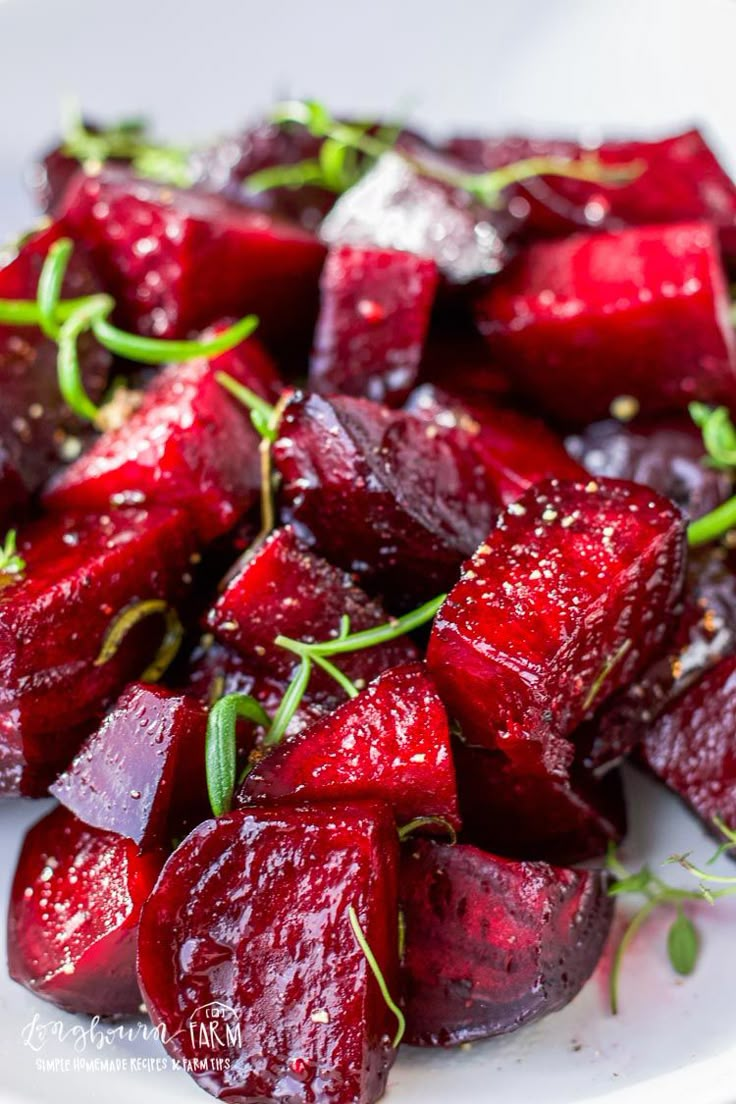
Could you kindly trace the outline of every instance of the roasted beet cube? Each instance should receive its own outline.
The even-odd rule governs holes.
[[[626,810],[620,778],[615,771],[598,780],[579,763],[574,762],[566,779],[525,773],[517,769],[501,752],[471,747],[458,740],[453,745],[464,841],[512,858],[542,860],[562,865],[572,864],[604,855],[610,841],[619,842],[626,833]]]
[[[647,485],[673,501],[693,520],[711,511],[730,495],[731,481],[727,473],[707,466],[704,460],[704,451],[701,433],[689,419],[677,419],[635,421],[627,423],[611,419],[591,424],[580,433],[567,438],[566,446],[571,455],[581,463],[591,475],[630,480]]]
[[[518,862],[493,856],[470,846],[417,842],[407,846],[401,865],[400,895],[405,924],[405,951],[402,974],[407,1027],[406,1041],[417,1046],[446,1046],[506,1033],[562,1008],[573,999],[595,970],[609,933],[613,906],[600,871],[561,869],[542,863]]]
[[[642,759],[653,773],[689,805],[711,831],[716,831],[712,819],[718,815],[729,826],[736,825],[736,745],[733,738],[736,727],[736,657],[729,655],[684,694],[647,729],[641,747]]]
[[[470,562],[436,617],[428,652],[429,669],[451,714],[460,722],[465,742],[501,749],[523,773],[552,773],[564,778],[572,750],[566,739],[592,707],[632,679],[657,653],[670,626],[683,579],[684,525],[679,510],[656,493],[632,483],[602,480],[584,485],[552,481],[535,486],[507,510]]]
[[[239,811],[197,827],[168,861],[143,914],[139,940],[139,977],[152,1022],[165,1028],[167,1050],[176,1060],[202,1060],[202,1071],[192,1073],[200,1086],[221,1099],[247,1101],[285,1100],[337,1104],[371,1104],[381,1096],[394,1054],[395,1019],[385,1002],[351,924],[351,908],[394,998],[397,994],[397,838],[392,816],[386,806],[369,802],[349,805],[321,805]],[[214,1008],[220,1009],[218,1037],[206,1029]]]
[[[10,976],[38,996],[68,1011],[102,1016],[135,1013],[142,1002],[136,976],[136,937],[141,908],[152,890],[163,861],[163,853],[141,854],[132,840],[85,825],[64,808],[57,808],[32,827],[26,836],[18,862],[12,888],[8,922],[8,961]]]
[[[729,301],[714,229],[705,222],[629,229],[618,233],[574,236],[562,242],[539,243],[520,256],[478,302],[480,325],[491,350],[529,397],[563,421],[585,423],[607,415],[612,402],[619,396],[632,396],[643,413],[656,413],[681,410],[693,399],[720,402],[736,410],[736,372],[734,366],[734,338],[729,316]]]
[[[371,589],[388,592],[394,606],[430,598],[454,582],[463,559],[471,553],[488,530],[495,508],[482,467],[470,448],[468,433],[457,427],[443,429],[404,412],[393,412],[370,401],[340,395],[331,399],[297,394],[285,407],[273,458],[283,478],[282,491],[287,513],[314,542],[318,550],[330,560],[359,575]]]
[[[99,730],[86,741],[73,761],[51,788],[53,795],[86,824],[127,837],[146,849],[157,846],[167,846],[179,825],[189,815],[203,820],[207,811],[204,752],[207,711],[200,702],[158,687],[135,683],[127,689],[103,722]]]
[[[416,380],[437,282],[437,269],[433,261],[393,250],[345,246],[330,251],[322,276],[320,312],[310,370],[310,387],[321,394],[345,393],[395,405],[402,403]]]
[[[254,313],[261,319],[261,332],[268,340],[284,336],[284,319],[288,319],[289,335],[302,335],[313,326],[317,302],[317,282],[325,251],[313,236],[298,227],[246,209],[219,196],[181,190],[134,178],[124,171],[109,169],[94,177],[81,176],[72,182],[63,204],[63,216],[74,237],[88,248],[107,286],[117,300],[120,320],[142,333],[162,337],[180,337],[207,326],[224,316]]]
[[[244,408],[217,382],[216,373],[223,370],[267,400],[274,397],[277,385],[274,369],[264,352],[251,340],[211,362],[203,359],[169,367],[154,380],[145,393],[141,407],[119,428],[108,430],[78,461],[63,472],[46,493],[45,504],[56,511],[88,511],[108,509],[111,503],[151,502],[186,509],[203,543],[223,535],[258,500],[260,485],[259,439]]]
[[[271,677],[289,680],[298,661],[295,655],[273,643],[278,635],[311,642],[327,640],[338,635],[343,615],[350,617],[351,631],[357,632],[387,622],[388,616],[378,603],[369,599],[348,574],[315,555],[300,542],[290,526],[275,532],[245,563],[241,571],[232,580],[208,615],[208,625],[221,641],[238,649],[253,671],[260,671]],[[380,646],[342,655],[337,660],[339,668],[352,680],[366,683],[388,667],[416,658],[417,650],[408,638],[401,638]],[[337,687],[331,677],[315,670],[311,690],[321,688],[333,696]]]
[[[447,184],[429,175],[420,174],[398,153],[388,152],[382,156],[360,181],[341,196],[323,223],[320,232],[322,239],[332,246],[345,244],[402,250],[433,260],[444,277],[451,284],[464,284],[498,272],[507,260],[506,239],[517,225],[512,213],[485,208],[463,190]],[[459,171],[458,163],[421,149],[421,159],[439,168]]]
[[[64,403],[58,385],[56,343],[45,337],[36,326],[0,326],[0,386],[2,393],[0,418],[0,516],[6,507],[6,493],[35,492],[52,472],[81,451],[79,436],[86,428]],[[35,299],[41,270],[50,246],[65,234],[63,228],[57,223],[26,240],[12,259],[0,254],[0,262],[8,260],[0,270],[0,299]],[[99,398],[104,388],[111,362],[110,355],[86,334],[79,341],[80,364],[85,388],[92,397]],[[64,297],[80,297],[100,290],[83,253],[77,249],[72,257],[62,290]]]
[[[581,480],[585,478],[585,470],[566,452],[560,439],[539,420],[476,395],[461,394],[424,384],[412,393],[405,409],[441,427],[457,427],[467,433],[473,450],[480,460],[496,499],[506,505],[517,500],[530,486],[549,478]]]
[[[65,730],[94,720],[129,680],[140,674],[153,657],[163,633],[160,618],[147,618],[126,635],[107,662],[98,662],[107,631],[122,612],[150,599],[176,603],[185,590],[193,544],[185,515],[159,507],[149,511],[128,509],[100,516],[68,517],[37,522],[19,534],[19,550],[26,562],[25,573],[0,589],[0,738],[4,761],[3,784],[12,789],[14,764],[20,773],[26,764],[64,766],[70,749],[57,746],[60,721]]]
[[[419,817],[438,817],[458,829],[457,795],[446,712],[422,664],[404,664],[383,673],[359,695],[297,734],[289,737],[260,760],[246,778],[238,797],[242,805],[263,801],[351,800],[357,798],[378,798],[391,806],[400,825]]]

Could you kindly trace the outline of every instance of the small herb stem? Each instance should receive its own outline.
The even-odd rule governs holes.
[[[90,297],[79,306],[76,311],[64,321],[58,332],[58,348],[57,369],[59,386],[62,396],[69,407],[80,417],[95,423],[100,410],[86,394],[78,353],[77,342],[80,336],[91,329],[94,322],[98,321],[111,312],[114,307],[114,302],[109,296],[100,294]]]
[[[39,325],[43,333],[52,340],[56,341],[59,335],[60,323],[57,318],[57,311],[64,280],[73,249],[73,242],[67,238],[62,238],[52,244],[46,257],[39,279],[37,291],[37,299],[39,318]]]
[[[351,904],[348,909],[349,920],[357,943],[364,955],[378,985],[384,1001],[397,1020],[397,1030],[392,1044],[394,1049],[398,1048],[404,1035],[406,1027],[406,1021],[403,1013],[390,994],[385,978],[382,971],[359,922],[355,908]]]
[[[457,844],[457,832],[451,823],[445,818],[438,816],[420,816],[413,819],[398,829],[399,840],[402,842],[418,829],[432,825],[439,825],[446,831],[452,845]]]
[[[141,677],[141,681],[150,682],[157,681],[174,659],[182,642],[184,631],[176,611],[171,609],[163,599],[149,599],[135,602],[121,610],[107,628],[99,653],[94,662],[94,666],[102,666],[111,660],[119,650],[126,636],[134,626],[146,618],[155,615],[163,615],[166,623],[166,631],[156,656]]]
[[[258,323],[256,316],[248,315],[209,341],[197,340],[172,340],[144,337],[122,331],[103,318],[95,320],[92,328],[98,341],[111,352],[117,355],[140,363],[153,364],[175,363],[199,357],[210,358],[227,351],[239,344],[253,333]]]
[[[447,597],[443,593],[410,613],[394,619],[382,625],[321,643],[307,645],[312,658],[338,655],[368,648],[392,641],[410,632],[432,620]],[[297,643],[279,635],[275,642],[281,646],[287,647],[291,644]]]
[[[704,516],[690,523],[687,530],[687,538],[689,546],[696,547],[717,540],[725,534],[736,525],[736,496],[731,498]]]
[[[300,705],[311,678],[312,664],[309,657],[304,656],[294,677],[288,687],[266,734],[263,740],[263,747],[271,747],[280,743],[292,719]]]
[[[276,428],[273,424],[276,418],[276,408],[265,401],[253,391],[223,371],[218,371],[215,377],[218,383],[250,411],[254,426],[261,436],[272,443],[277,437]]]
[[[626,928],[615,950],[612,961],[609,978],[609,994],[611,1011],[613,1015],[617,1015],[619,1010],[619,1002],[618,997],[620,976],[624,957],[631,943],[639,930],[659,904],[659,900],[655,898],[648,900],[633,917]]]
[[[230,811],[235,786],[237,759],[237,720],[241,717],[267,729],[271,721],[258,701],[250,695],[232,693],[218,700],[212,707],[208,715],[205,752],[208,795],[213,813],[216,817]]]

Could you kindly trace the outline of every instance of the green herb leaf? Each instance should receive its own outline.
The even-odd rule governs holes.
[[[219,371],[215,377],[218,383],[243,405],[249,410],[254,427],[259,435],[271,442],[276,441],[277,431],[274,423],[276,419],[276,408],[272,406],[250,389],[225,372]]]
[[[164,617],[165,631],[161,643],[154,658],[140,677],[141,681],[150,683],[158,681],[168,668],[178,652],[184,637],[184,629],[176,610],[161,599],[148,599],[141,601],[136,601],[123,608],[109,624],[102,642],[99,653],[94,662],[94,666],[102,666],[111,660],[119,649],[128,633],[141,621],[151,616],[160,615]]]
[[[251,335],[257,327],[258,319],[253,314],[243,318],[210,340],[171,340],[146,337],[122,331],[107,321],[106,316],[95,319],[92,328],[96,338],[107,349],[114,354],[136,362],[155,365],[188,361],[199,357],[212,358],[235,347]]]
[[[714,408],[705,404],[693,402],[688,407],[691,418],[702,432],[704,446],[708,455],[709,466],[728,470],[736,467],[736,431],[727,408],[723,406]]]
[[[310,658],[304,657],[297,670],[285,693],[263,741],[264,746],[274,746],[281,742],[292,719],[298,709],[311,678],[312,664]]]
[[[62,238],[52,244],[45,259],[39,279],[37,291],[37,299],[40,327],[45,335],[55,342],[58,338],[60,325],[56,315],[64,279],[73,250],[73,242],[67,238]]]
[[[26,561],[17,552],[17,531],[13,529],[7,533],[3,544],[0,548],[0,576],[5,576],[4,582],[17,578],[21,578],[26,569]]]
[[[230,811],[236,780],[237,748],[237,721],[240,716],[268,729],[271,722],[260,703],[252,696],[234,693],[222,698],[213,705],[208,716],[206,739],[206,770],[208,794],[213,813],[216,817]]]
[[[399,840],[402,842],[419,829],[432,825],[440,826],[445,830],[453,847],[457,842],[457,833],[454,827],[446,818],[438,816],[419,816],[406,823],[398,829]]]
[[[675,971],[680,975],[687,976],[694,971],[697,960],[699,948],[699,942],[697,932],[691,920],[685,915],[684,911],[680,909],[668,932],[667,943],[668,956]]]
[[[77,343],[81,336],[92,329],[94,323],[99,322],[113,310],[115,301],[106,295],[95,295],[86,300],[63,322],[58,332],[58,347],[57,370],[60,391],[66,403],[79,417],[92,422],[96,421],[99,410],[86,393],[78,354]]]
[[[357,943],[364,955],[378,985],[384,1001],[397,1020],[397,1030],[392,1044],[394,1049],[398,1048],[405,1033],[406,1023],[403,1013],[390,994],[385,978],[382,971],[359,922],[355,908],[351,904],[348,909],[349,920]],[[401,943],[401,933],[399,937]]]
[[[643,892],[649,887],[652,880],[651,873],[647,867],[643,867],[641,870],[624,878],[612,883],[608,889],[609,896],[616,896],[627,893],[636,893]]]

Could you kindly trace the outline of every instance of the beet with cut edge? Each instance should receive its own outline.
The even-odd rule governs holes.
[[[442,429],[404,412],[393,412],[368,400],[339,395],[331,399],[297,394],[285,405],[273,459],[283,479],[282,492],[286,514],[329,560],[353,572],[373,590],[388,594],[394,606],[407,606],[432,597],[456,581],[461,564],[486,533],[496,508],[483,469],[469,446],[469,435],[459,428]]]
[[[493,856],[473,847],[418,841],[406,847],[401,868],[400,899],[406,927],[402,978],[407,1025],[406,1042],[420,1046],[452,1045],[509,1032],[561,1008],[575,997],[595,969],[607,939],[613,911],[613,900],[607,896],[604,876],[598,871],[559,869],[543,863],[518,862]]]
[[[121,170],[107,169],[93,178],[81,175],[72,182],[63,203],[63,218],[74,237],[88,248],[104,280],[117,301],[119,321],[142,333],[165,338],[186,336],[190,331],[205,328],[223,316],[255,313],[261,321],[259,336],[277,343],[298,343],[311,333],[317,307],[317,282],[325,250],[313,236],[294,225],[231,203],[219,196],[178,189],[138,179]]]
[[[7,505],[6,494],[12,493],[16,499],[34,493],[65,461],[78,454],[81,448],[80,438],[90,430],[64,403],[57,382],[57,343],[45,337],[37,326],[0,326],[0,386],[3,392],[0,413],[0,522]],[[63,225],[56,223],[24,240],[11,260],[4,253],[0,259],[7,262],[0,269],[0,298],[35,300],[40,274],[50,246],[65,235]],[[98,399],[104,389],[111,363],[111,356],[88,334],[82,336],[78,343],[83,385],[93,399]],[[83,252],[75,249],[62,288],[63,297],[81,297],[101,290]]]
[[[578,235],[561,242],[541,243],[524,252],[478,301],[479,323],[493,354],[527,395],[554,416],[569,423],[584,423],[607,416],[613,400],[622,395],[633,397],[644,414],[685,410],[691,400],[721,403],[736,410],[736,377],[734,337],[729,314],[729,300],[714,229],[706,223],[683,224],[636,228],[613,234]]]
[[[437,269],[433,261],[393,250],[344,246],[330,251],[322,274],[321,305],[309,375],[310,388],[322,394],[343,393],[367,398],[394,406],[401,405],[416,380],[437,282]]]
[[[226,533],[246,511],[258,501],[260,486],[259,438],[251,424],[247,411],[219,384],[215,373],[224,371],[268,401],[276,396],[279,384],[269,358],[252,339],[212,361],[202,359],[166,368],[144,392],[142,405],[122,426],[107,431],[77,462],[65,470],[46,492],[44,504],[53,511],[81,511],[106,510],[111,503],[148,502],[183,508],[189,513],[201,540],[206,543]]]
[[[704,676],[664,712],[646,731],[640,749],[642,761],[670,789],[685,801],[701,819],[708,830],[719,836],[712,819],[718,815],[730,828],[736,826],[736,746],[734,742],[736,727],[736,656],[728,656]]]
[[[49,790],[67,808],[88,825],[125,836],[144,848],[167,847],[170,840],[189,817],[196,824],[208,814],[205,763],[205,739],[207,711],[200,702],[158,687],[135,683],[126,690],[95,734],[89,737],[71,764]]]
[[[12,888],[8,922],[8,961],[11,978],[34,993],[68,1011],[101,1016],[136,1013],[142,1003],[136,975],[136,937],[141,908],[153,888],[164,859],[163,852],[142,855],[131,840],[85,825],[64,808],[57,808],[32,827],[26,836],[18,862]]]
[[[156,507],[150,511],[127,509],[104,515],[41,520],[19,533],[17,549],[26,562],[25,572],[0,589],[0,781],[2,792],[19,792],[26,766],[63,768],[76,749],[59,738],[60,722],[66,730],[94,721],[128,681],[140,674],[154,656],[163,631],[160,618],[151,618],[130,630],[108,661],[96,663],[108,629],[121,612],[144,600],[162,600],[175,604],[186,591],[193,545],[186,517],[179,512]]]
[[[679,510],[654,492],[632,483],[601,480],[586,485],[553,481],[537,485],[509,507],[466,568],[436,617],[428,652],[429,669],[452,716],[459,720],[466,743],[500,749],[523,772],[566,776],[573,749],[567,738],[590,710],[628,682],[657,654],[671,625],[682,582],[685,527]]]
[[[362,693],[266,753],[245,779],[237,799],[241,805],[264,801],[348,800],[374,797],[392,806],[399,826],[417,817],[438,817],[459,829],[456,787],[446,712],[422,664],[416,663],[397,666],[378,676]]]
[[[350,921],[351,907],[392,994],[397,995],[397,835],[389,809],[377,802],[344,805],[316,805],[239,811],[201,825],[182,844],[167,863],[142,915],[137,962],[141,987],[154,1025],[165,1027],[165,1045],[174,1059],[202,1062],[192,1073],[200,1086],[221,1099],[247,1101],[283,1100],[295,1104],[371,1104],[381,1096],[394,1055],[395,1017],[385,1003]],[[211,1008],[224,1012],[218,1039],[206,1028]]]
[[[338,635],[342,616],[348,615],[352,633],[386,623],[388,616],[378,603],[369,599],[348,574],[318,557],[302,544],[290,526],[275,531],[246,561],[241,571],[233,578],[208,615],[207,624],[219,640],[238,649],[253,671],[259,671],[273,678],[289,680],[300,660],[293,653],[274,644],[278,634],[308,642],[325,641]],[[404,637],[378,646],[342,655],[335,661],[350,680],[365,684],[385,669],[416,658],[418,653],[410,639]],[[315,669],[310,684],[311,693],[325,693],[337,703],[344,696],[330,675]]]

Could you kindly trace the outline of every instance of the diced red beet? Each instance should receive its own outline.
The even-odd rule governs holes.
[[[121,612],[144,600],[162,599],[175,604],[186,589],[192,541],[186,517],[179,512],[156,507],[149,511],[126,509],[104,515],[42,520],[19,533],[18,548],[27,565],[23,575],[0,589],[0,743],[3,753],[2,783],[12,790],[24,765],[64,767],[75,748],[58,747],[60,723],[68,730],[94,720],[130,679],[138,676],[154,656],[162,632],[157,621],[147,619],[127,634],[110,660],[96,665],[106,632]]]
[[[161,337],[180,337],[211,324],[223,316],[255,313],[262,320],[259,334],[268,339],[300,339],[311,330],[317,310],[317,283],[325,250],[313,236],[294,225],[232,203],[219,196],[181,190],[137,179],[122,170],[107,169],[95,177],[81,176],[72,183],[63,203],[63,217],[74,237],[88,248],[104,280],[118,303],[120,321],[143,333]]]
[[[449,284],[464,284],[498,272],[507,260],[506,239],[517,225],[512,213],[485,208],[464,191],[417,172],[398,154],[390,152],[383,155],[359,182],[342,195],[323,222],[320,233],[323,240],[332,246],[345,244],[402,250],[433,260]],[[457,163],[419,147],[416,151],[425,162],[437,165],[439,169],[459,169]]]
[[[226,1059],[226,1063],[202,1062],[205,1068],[192,1074],[200,1086],[221,1099],[247,1101],[283,1100],[332,1104],[371,1104],[381,1096],[394,1054],[391,1042],[397,1028],[351,925],[351,907],[392,993],[397,994],[397,835],[390,812],[384,805],[366,802],[349,805],[317,805],[238,811],[197,827],[168,861],[143,914],[139,939],[139,978],[153,1024],[165,1026],[167,1050],[175,1059]],[[217,1010],[218,1039],[205,1028]]]
[[[561,242],[539,243],[523,253],[478,301],[480,325],[493,355],[509,370],[516,384],[551,414],[567,422],[585,423],[608,415],[612,402],[621,395],[633,397],[644,414],[683,410],[691,400],[720,402],[736,410],[736,369],[734,365],[734,336],[729,315],[729,300],[714,229],[705,222],[629,229],[619,233],[578,235]]]
[[[690,420],[683,419],[637,420],[627,423],[611,419],[589,425],[580,434],[568,437],[566,443],[567,450],[594,476],[626,479],[647,485],[673,501],[693,520],[711,511],[730,495],[731,481],[726,473],[704,464],[704,450],[701,433]]]
[[[486,341],[478,331],[470,304],[455,297],[451,302],[435,312],[425,345],[420,372],[420,382],[434,384],[438,389],[502,401],[511,392],[511,384],[507,372],[499,367],[492,358]]]
[[[58,384],[56,343],[45,337],[37,326],[0,326],[0,386],[2,390],[0,409],[0,454],[4,458],[0,468],[13,472],[0,480],[0,515],[5,507],[5,480],[16,488],[16,498],[21,487],[28,493],[34,493],[65,460],[78,453],[80,446],[78,439],[88,428],[71,412],[62,399]],[[0,261],[8,261],[0,269],[0,298],[35,300],[41,270],[50,246],[64,235],[64,228],[57,223],[27,239],[11,259],[2,254]],[[112,358],[88,334],[79,339],[80,362],[85,389],[94,398],[99,398],[104,388]],[[74,298],[100,291],[82,251],[75,250],[61,291],[65,297]]]
[[[169,366],[145,391],[142,405],[121,427],[106,431],[78,461],[64,471],[45,493],[45,506],[58,511],[83,511],[106,510],[111,503],[150,502],[182,508],[189,513],[200,539],[206,543],[226,533],[245,512],[258,501],[260,484],[259,438],[251,424],[247,411],[217,382],[216,373],[223,370],[267,400],[273,398],[277,388],[276,374],[268,357],[252,339],[221,357]]]
[[[330,251],[322,276],[320,314],[317,326],[309,379],[311,389],[323,394],[344,393],[398,406],[404,401],[416,380],[437,282],[437,268],[433,261],[394,250],[343,246]]]
[[[405,923],[405,951],[402,974],[407,1027],[406,1042],[420,1046],[452,1045],[513,1031],[563,1007],[574,998],[592,974],[602,953],[611,925],[613,902],[607,895],[604,875],[597,871],[556,868],[543,863],[518,862],[497,857],[470,846],[419,841],[406,847],[401,866],[400,897]]]
[[[729,656],[701,678],[650,726],[646,730],[640,749],[643,761],[653,773],[690,806],[711,832],[716,832],[712,819],[719,815],[728,826],[736,825],[736,745],[733,738],[736,727],[736,656]]]
[[[246,777],[237,799],[241,805],[264,801],[352,800],[356,798],[380,798],[392,807],[400,826],[418,817],[439,817],[459,829],[456,787],[446,712],[422,664],[402,664],[383,673],[355,698],[269,751]]]
[[[617,763],[637,745],[659,715],[705,672],[736,649],[736,564],[734,554],[718,546],[690,551],[682,605],[673,634],[669,637],[661,654],[632,682],[613,695],[591,721],[584,724],[575,734],[575,741],[586,764],[600,772]]]
[[[124,692],[97,732],[86,741],[73,761],[51,788],[52,794],[67,808],[88,825],[127,837],[145,849],[168,846],[176,828],[189,814],[197,822],[205,818],[208,810],[204,753],[207,711],[199,701],[158,687],[135,683]]]
[[[131,840],[87,826],[62,807],[55,809],[30,829],[25,839],[12,886],[8,925],[8,961],[11,978],[38,996],[68,1011],[104,1016],[137,1013],[141,1000],[136,974],[136,937],[141,908],[154,886],[163,862],[163,853],[141,854]]]
[[[643,170],[627,183],[605,184],[560,177],[533,178],[506,191],[509,202],[522,195],[524,207],[522,236],[526,239],[564,236],[577,229],[615,230],[625,226],[704,219],[718,226],[724,248],[730,257],[736,250],[736,188],[699,131],[695,129],[654,141],[605,141],[594,149],[571,141],[519,138],[457,138],[448,143],[446,151],[476,171],[487,171],[533,156],[553,156],[571,158],[594,155],[604,165],[640,165]]]
[[[424,384],[412,393],[405,409],[443,428],[456,426],[469,435],[471,445],[482,465],[495,498],[505,506],[515,501],[532,485],[549,478],[581,480],[585,478],[585,470],[566,452],[560,439],[539,420],[478,396],[469,396]]]
[[[261,672],[273,678],[289,680],[299,657],[273,643],[278,635],[311,642],[327,640],[338,635],[342,616],[348,614],[352,631],[360,631],[387,622],[388,616],[378,603],[369,599],[348,574],[315,555],[301,543],[290,526],[276,531],[245,563],[240,573],[233,578],[208,615],[208,625],[219,640],[238,649],[246,659],[251,670]],[[351,680],[366,683],[384,670],[417,657],[417,649],[405,636],[380,646],[342,655],[337,660],[338,666]],[[333,697],[337,686],[330,676],[314,670],[311,691],[323,690]]]
[[[317,396],[296,394],[285,407],[272,455],[283,480],[282,492],[287,514],[314,542],[318,550],[333,562],[355,573],[372,589],[388,593],[395,606],[430,598],[454,582],[463,559],[472,552],[486,532],[496,509],[482,467],[470,448],[468,434],[459,428],[441,429],[404,412],[394,412],[367,400],[338,395],[330,400]]]
[[[501,749],[521,772],[565,776],[573,751],[566,739],[590,710],[636,676],[657,653],[670,629],[684,571],[684,522],[678,509],[654,492],[632,483],[601,480],[586,485],[553,481],[536,485],[503,514],[438,613],[429,644],[428,665],[451,715],[459,720],[466,743]]]
[[[453,746],[463,829],[463,840],[495,853],[519,859],[542,860],[562,865],[577,863],[604,855],[610,841],[620,842],[626,831],[626,810],[620,778],[616,772],[610,772],[600,781],[578,763],[574,763],[566,779],[522,773],[500,752],[471,747],[458,740]]]

